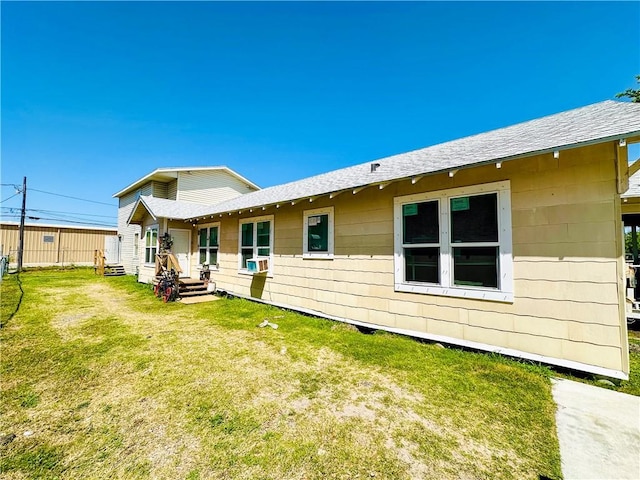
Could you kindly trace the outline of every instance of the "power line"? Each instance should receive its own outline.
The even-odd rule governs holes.
[[[13,198],[22,193],[23,192],[17,192],[17,193],[1,201],[0,202],[0,203],[4,203],[6,201],[11,200],[9,199]]]
[[[82,201],[99,204],[105,205],[113,207],[116,206],[115,204],[102,202],[76,197],[50,192],[45,191],[32,188],[29,190],[51,195],[68,198],[77,200]]]
[[[77,220],[87,223],[85,222],[93,221],[97,223],[105,222],[101,218],[105,218],[113,219],[113,216],[85,214],[78,213],[79,216],[67,214],[65,212],[61,212],[33,209],[26,209],[28,218],[33,220],[37,220],[40,218],[33,215],[41,213],[47,215],[53,215],[57,217],[56,220],[66,221],[69,220]],[[5,217],[15,213],[20,212],[20,209],[12,207],[1,207],[4,211],[3,213]]]
[[[85,218],[71,215],[59,214],[58,215],[54,214],[49,214],[48,215],[52,215],[56,217],[55,219],[64,221],[71,220],[78,220],[84,222],[93,221],[97,223],[102,223],[106,221],[97,219],[89,218]],[[38,218],[33,216],[30,218]],[[47,214],[46,212],[45,215],[47,215]]]
[[[33,220],[41,220],[60,221],[68,223],[84,225],[98,226],[107,227],[113,227],[115,230],[116,226],[113,224],[99,223],[95,222],[83,221],[74,221],[61,218],[55,218],[35,217],[27,216],[28,219]],[[20,218],[21,215],[15,214],[13,215],[4,215],[3,218]]]
[[[103,215],[75,212],[57,211],[53,210],[33,209],[26,208],[27,211],[44,213],[49,214],[57,214],[55,213],[63,214],[76,215],[94,217],[113,218],[115,215]],[[13,210],[20,210],[15,207],[0,207],[0,208],[4,209]]]

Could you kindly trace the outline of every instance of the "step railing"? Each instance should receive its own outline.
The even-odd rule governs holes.
[[[104,252],[101,250],[94,250],[94,269],[95,273],[99,275],[104,276],[105,264],[105,259]]]

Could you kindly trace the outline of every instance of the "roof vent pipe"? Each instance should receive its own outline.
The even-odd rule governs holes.
[[[380,167],[380,163],[371,163],[371,173],[375,172]]]

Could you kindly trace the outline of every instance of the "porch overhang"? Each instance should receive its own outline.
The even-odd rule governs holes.
[[[141,196],[136,202],[127,220],[127,225],[142,225],[143,221],[147,214],[151,216],[157,222],[157,217],[151,209],[146,203]]]

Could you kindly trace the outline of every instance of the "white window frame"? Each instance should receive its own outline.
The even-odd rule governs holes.
[[[501,181],[492,183],[410,195],[394,198],[394,271],[395,291],[496,301],[512,303],[514,297],[513,276],[510,181]],[[494,244],[487,242],[482,245],[495,245],[499,247],[498,268],[498,288],[462,286],[453,284],[453,248],[460,244],[452,245],[450,238],[450,199],[462,196],[472,196],[490,193],[497,193],[498,241]],[[403,205],[436,200],[439,204],[440,254],[440,284],[406,281],[403,241]]]
[[[334,207],[327,207],[325,208],[321,208],[309,210],[305,210],[303,213],[303,258],[308,259],[334,259]],[[328,215],[328,250],[325,252],[309,251],[308,244],[308,236],[309,218],[320,215]]]
[[[144,251],[145,249],[144,258],[144,265],[155,265],[155,254],[151,262],[147,262],[147,249],[155,249],[155,253],[157,254],[159,250],[159,240],[160,242],[159,233],[159,227],[159,224],[150,225],[145,228],[144,242]],[[155,229],[156,235],[156,241],[155,246],[147,246],[147,235]]]
[[[247,269],[242,267],[242,225],[251,223],[253,226],[254,235],[253,236],[253,253],[252,258],[265,258],[264,256],[258,257],[257,253],[259,248],[265,248],[257,246],[257,223],[268,221],[270,222],[269,239],[269,251],[270,253],[268,257],[269,261],[269,269],[266,276],[272,276],[274,249],[274,232],[275,228],[274,219],[274,215],[267,215],[265,216],[253,217],[239,220],[238,231],[238,273],[242,274],[253,275]]]
[[[136,232],[135,234],[134,232],[133,245],[133,258],[136,259],[139,257],[140,236],[140,235],[141,234]]]
[[[219,260],[214,264],[211,264],[210,259],[210,252],[212,247],[208,244],[210,236],[209,233],[209,229],[214,228],[218,228],[218,244],[216,247],[219,256],[220,250],[220,233],[221,231],[220,222],[215,222],[206,224],[198,225],[197,238],[196,253],[198,262],[197,264],[200,270],[202,268],[203,263],[200,263],[200,252],[201,248],[206,248],[207,252],[206,257],[207,263],[210,270],[218,270]],[[207,229],[207,247],[200,247],[200,230]]]

